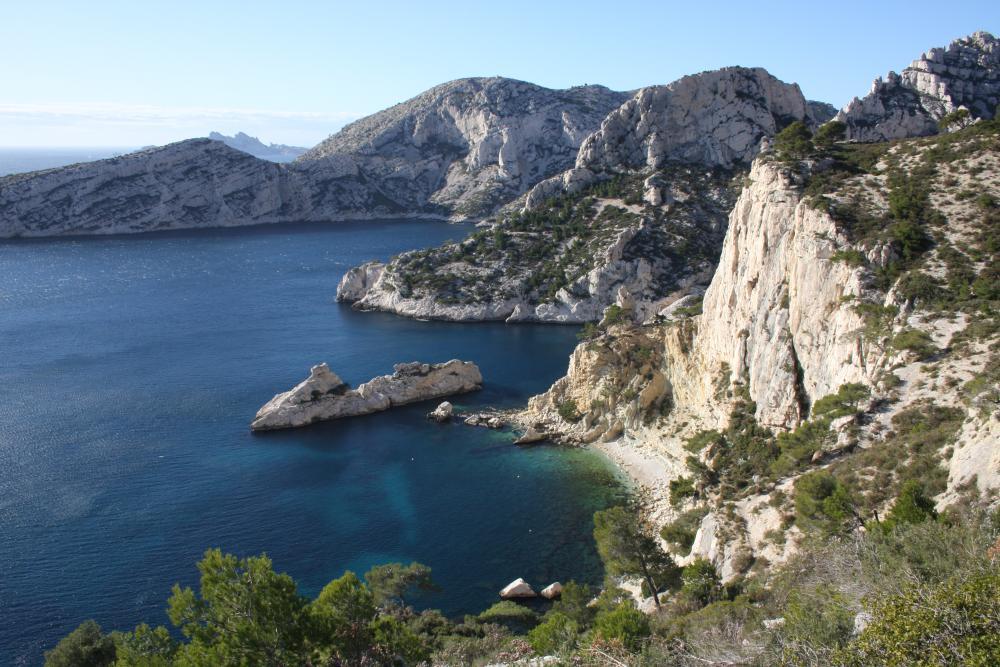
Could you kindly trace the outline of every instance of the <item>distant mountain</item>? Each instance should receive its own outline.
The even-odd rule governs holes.
[[[259,158],[275,162],[290,162],[306,152],[308,148],[277,144],[265,144],[256,137],[252,137],[240,131],[235,136],[228,136],[214,131],[209,134],[209,139],[222,142],[231,147]]]

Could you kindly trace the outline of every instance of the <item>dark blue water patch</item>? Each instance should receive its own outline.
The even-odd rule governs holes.
[[[206,548],[217,546],[242,555],[268,552],[278,569],[294,576],[308,596],[348,568],[361,573],[379,562],[417,560],[431,566],[443,590],[417,601],[452,614],[473,613],[495,602],[498,589],[519,575],[539,586],[569,577],[598,583],[601,573],[591,537],[591,513],[619,500],[622,489],[604,460],[588,451],[544,447],[514,448],[511,434],[455,424],[437,425],[423,418],[434,402],[293,431],[251,435],[247,425],[261,403],[299,381],[321,360],[354,385],[390,370],[396,361],[468,359],[481,365],[485,389],[453,399],[462,408],[517,406],[561,376],[576,338],[574,328],[421,322],[383,314],[359,313],[332,301],[337,282],[348,266],[464,235],[469,229],[438,222],[385,222],[159,234],[140,237],[7,242],[0,244],[0,622],[0,664],[40,664],[42,651],[88,617],[110,629],[127,629],[139,622],[166,623],[164,608],[172,584],[197,585],[196,562]]]

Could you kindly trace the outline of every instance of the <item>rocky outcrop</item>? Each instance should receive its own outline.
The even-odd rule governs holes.
[[[288,162],[307,152],[307,148],[278,144],[265,144],[256,137],[252,137],[240,131],[231,137],[214,131],[209,134],[209,139],[222,142],[231,147],[259,158],[276,162]]]
[[[428,418],[438,423],[442,423],[450,421],[454,413],[453,405],[450,402],[446,401],[440,404],[432,411],[428,414]]]
[[[861,269],[833,260],[835,252],[850,245],[831,217],[802,201],[792,174],[773,162],[757,160],[733,209],[719,264],[701,304],[702,314],[657,328],[613,332],[598,344],[582,343],[571,357],[568,375],[529,403],[529,418],[558,425],[558,406],[570,400],[582,411],[579,423],[561,426],[587,443],[639,430],[651,406],[666,405],[677,420],[715,429],[724,426],[729,416],[732,381],[744,382],[756,407],[756,417],[762,424],[783,429],[795,427],[806,415],[811,402],[850,382],[872,383],[872,357],[880,352],[865,345],[861,333],[864,323],[848,300],[866,294]]]
[[[550,600],[560,597],[563,590],[563,585],[559,582],[555,582],[541,590],[540,595]]]
[[[351,162],[353,173],[347,175],[371,184],[371,191],[403,211],[423,211],[461,218],[480,217],[517,196],[541,180],[571,167],[582,140],[597,128],[606,115],[628,96],[600,86],[584,86],[558,91],[515,80],[495,77],[461,79],[437,86],[412,99],[349,125],[302,156],[297,164],[322,179],[328,162]],[[361,202],[345,200],[336,178],[330,178],[327,188],[314,192],[313,204],[322,209],[358,209]]]
[[[477,366],[471,362],[452,360],[442,364],[429,364],[416,362],[396,365],[393,374],[375,378],[352,390],[324,363],[313,367],[307,379],[289,391],[276,395],[260,409],[251,424],[251,430],[260,431],[300,427],[320,421],[363,415],[386,410],[395,406],[478,390],[482,385],[482,376]]]
[[[762,138],[774,135],[782,125],[794,120],[802,120],[814,126],[828,120],[833,111],[823,105],[807,102],[797,84],[785,84],[760,68],[731,67],[684,77],[668,85],[645,88],[606,117],[600,128],[582,143],[573,170],[538,184],[528,195],[525,204],[532,209],[558,193],[577,191],[603,176],[636,170],[652,172],[673,161],[728,168],[750,162],[756,155]]]
[[[530,585],[522,578],[518,578],[510,583],[500,591],[499,595],[502,599],[533,598],[538,596]]]
[[[974,118],[993,118],[1000,100],[1000,41],[987,32],[978,32],[955,41],[946,48],[932,48],[899,74],[891,72],[884,78],[876,78],[868,95],[852,100],[836,117],[846,124],[848,138],[855,141],[874,142],[933,134],[937,132],[937,123],[944,115],[961,107],[968,109]]]
[[[505,219],[463,241],[438,248],[402,254],[387,265],[372,262],[348,271],[337,289],[337,299],[365,310],[378,310],[427,319],[528,321],[574,323],[598,320],[609,304],[627,305],[635,319],[646,320],[679,296],[702,289],[714,265],[724,232],[728,211],[735,199],[738,179],[731,171],[670,164],[649,177],[624,179],[613,197],[594,187],[561,200],[553,211],[572,210],[573,235],[558,228],[569,225],[563,213],[526,213]],[[655,189],[659,203],[642,205],[642,194]]]

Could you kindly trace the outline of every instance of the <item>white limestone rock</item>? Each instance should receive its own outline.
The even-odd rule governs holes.
[[[450,402],[446,401],[440,404],[432,412],[428,413],[428,418],[439,423],[449,422],[455,412],[453,406]]]
[[[533,598],[538,596],[530,585],[522,578],[517,578],[501,590],[499,594],[501,599]]]
[[[954,41],[946,48],[931,49],[898,74],[891,72],[884,78],[875,79],[867,96],[853,99],[835,118],[847,124],[847,138],[854,141],[873,142],[934,134],[938,131],[937,123],[944,115],[961,107],[967,108],[974,118],[992,118],[1000,101],[1000,41],[987,32],[978,32]]]
[[[452,360],[442,364],[429,364],[417,362],[395,365],[393,374],[377,377],[361,385],[355,390],[351,389],[323,363],[313,367],[309,377],[290,391],[276,395],[259,410],[251,425],[252,430],[259,431],[301,427],[315,422],[374,413],[400,405],[478,390],[482,385],[482,376],[477,366],[471,362]]]
[[[384,270],[385,264],[380,262],[372,261],[350,269],[345,273],[338,285],[335,298],[339,302],[354,303],[362,299],[376,285]]]
[[[555,582],[541,590],[540,595],[550,600],[560,597],[563,590],[563,585],[559,582]]]

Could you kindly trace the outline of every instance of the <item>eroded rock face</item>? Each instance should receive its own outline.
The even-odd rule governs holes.
[[[815,126],[833,116],[832,108],[806,101],[797,84],[786,84],[760,68],[730,67],[684,77],[668,85],[644,88],[606,117],[600,128],[586,139],[581,146],[573,169],[539,184],[528,194],[525,204],[530,210],[560,192],[575,192],[606,174],[637,170],[656,170],[671,160],[725,168],[749,163],[757,154],[762,138],[773,136],[782,125],[793,120],[802,120]]]
[[[987,32],[978,32],[955,41],[946,48],[932,48],[899,74],[891,72],[884,78],[876,78],[868,95],[852,100],[836,117],[846,124],[848,138],[856,141],[873,142],[934,134],[937,130],[937,123],[944,115],[961,107],[967,108],[975,118],[992,118],[1000,101],[1000,41]]]
[[[277,395],[261,407],[251,425],[251,429],[257,431],[300,427],[320,421],[363,415],[386,410],[394,406],[478,390],[482,385],[482,376],[477,366],[471,362],[452,360],[442,364],[430,364],[415,362],[395,365],[393,374],[377,377],[352,390],[324,363],[313,367],[309,377],[291,390]]]
[[[296,218],[300,210],[299,186],[293,175],[278,165],[252,156],[210,139],[193,139],[109,159],[0,178],[0,237],[22,236],[27,237],[67,234],[102,234],[270,223]]]
[[[604,117],[628,96],[600,86],[584,86],[558,91],[515,80],[495,77],[462,79],[437,86],[412,99],[351,124],[302,156],[296,164],[314,175],[313,183],[326,182],[313,190],[313,205],[321,210],[363,210],[386,199],[400,211],[422,211],[460,218],[479,218],[527,190],[532,184],[571,167],[582,140],[597,128]],[[358,200],[344,188],[357,179],[372,184],[369,202]],[[350,161],[352,169],[329,173],[328,162]]]

